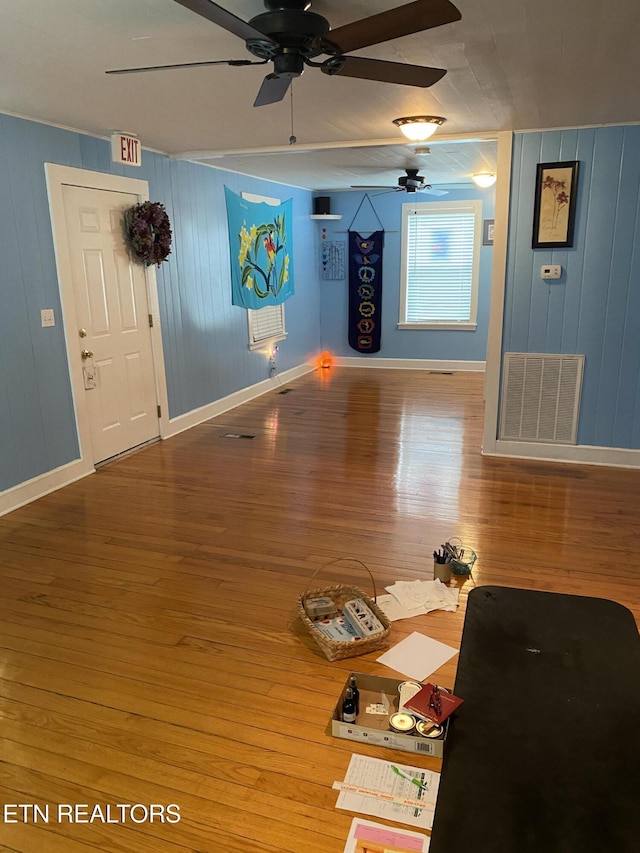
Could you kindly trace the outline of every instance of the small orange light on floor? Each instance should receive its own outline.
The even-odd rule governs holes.
[[[324,351],[320,356],[319,363],[321,368],[330,368],[332,365],[332,357],[329,351]]]

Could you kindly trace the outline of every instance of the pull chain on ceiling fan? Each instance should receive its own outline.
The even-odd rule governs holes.
[[[242,39],[247,49],[256,59],[219,60],[111,70],[106,74],[123,74],[170,69],[219,65],[240,66],[273,63],[273,71],[265,76],[253,106],[261,106],[282,101],[293,78],[302,75],[305,66],[320,68],[321,73],[424,88],[434,84],[446,74],[447,70],[347,55],[353,51],[451,23],[461,19],[460,11],[448,0],[417,0],[332,30],[326,18],[310,10],[311,0],[264,0],[265,11],[246,22],[211,0],[174,0],[183,6]],[[329,57],[320,61],[314,61],[322,56]]]

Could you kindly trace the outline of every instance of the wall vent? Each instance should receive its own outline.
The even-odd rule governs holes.
[[[584,355],[506,353],[504,362],[500,432],[499,438],[505,440],[531,441],[561,444],[576,444],[578,419],[584,362]]]

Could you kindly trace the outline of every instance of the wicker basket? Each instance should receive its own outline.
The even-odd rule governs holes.
[[[316,570],[310,579],[306,590],[298,597],[298,612],[301,620],[314,640],[330,662],[357,656],[386,647],[390,633],[390,622],[388,618],[376,603],[376,587],[374,578],[368,567],[358,559],[351,557],[344,557],[327,564]],[[350,641],[339,641],[329,638],[318,629],[308,615],[305,605],[306,600],[325,596],[331,599],[340,614],[345,603],[355,598],[362,599],[372,611],[383,626],[383,631],[371,637]],[[350,560],[360,565],[369,576],[373,589],[373,600],[357,587],[344,584],[338,584],[322,587],[310,587],[320,572],[344,560]]]

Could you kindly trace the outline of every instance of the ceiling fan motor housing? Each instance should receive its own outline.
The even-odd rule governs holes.
[[[424,187],[425,181],[423,176],[418,175],[418,169],[406,169],[406,175],[400,177],[398,181],[399,187],[403,188],[408,192],[415,192]]]
[[[303,3],[289,2],[271,2],[265,0],[265,4],[269,10],[252,18],[249,22],[253,27],[271,38],[277,45],[252,39],[246,40],[246,47],[254,55],[262,59],[272,59],[280,55],[282,51],[297,52],[301,57],[317,55],[317,42],[330,31],[330,23],[322,16],[302,8]]]

